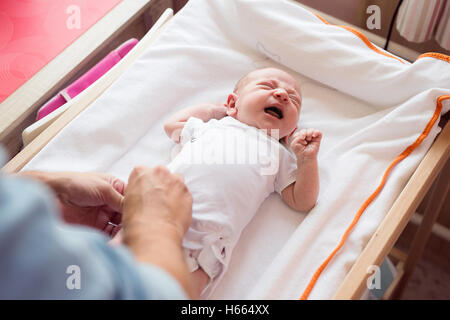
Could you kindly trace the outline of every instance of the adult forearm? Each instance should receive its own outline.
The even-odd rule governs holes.
[[[192,210],[192,197],[181,176],[171,173],[167,168],[159,166],[153,169],[139,166],[134,168],[130,175],[125,193],[122,221],[124,241],[140,261],[157,265],[171,274],[180,284],[191,297],[195,297],[190,280],[190,275],[182,252],[182,240],[191,222]]]
[[[165,270],[177,280],[191,298],[196,298],[193,284],[191,282],[191,278],[184,257],[182,249],[182,237],[177,229],[163,222],[161,223],[155,221],[149,224],[126,226],[124,229],[124,241],[139,261],[155,265]]]

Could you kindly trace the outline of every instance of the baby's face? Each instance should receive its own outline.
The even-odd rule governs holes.
[[[273,68],[267,68],[254,71],[249,73],[244,82],[236,92],[229,95],[227,104],[228,110],[228,115],[233,117],[242,122],[261,129],[278,129],[280,139],[289,135],[296,129],[301,107],[302,100],[299,86],[296,80],[287,73],[281,70]]]

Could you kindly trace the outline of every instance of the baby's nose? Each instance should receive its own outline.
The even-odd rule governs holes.
[[[278,89],[274,91],[274,96],[279,100],[283,100],[281,101],[286,102],[288,101],[288,97],[287,92],[283,89]]]

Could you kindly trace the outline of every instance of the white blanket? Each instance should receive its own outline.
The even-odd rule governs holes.
[[[450,64],[442,60],[428,57],[420,59],[412,64],[377,53],[351,32],[342,28],[325,24],[314,15],[291,1],[251,0],[190,0],[186,7],[175,16],[159,39],[97,100],[54,138],[24,169],[106,171],[126,180],[133,167],[139,164],[150,166],[169,163],[173,144],[165,135],[162,124],[174,112],[187,106],[203,102],[224,102],[237,80],[247,72],[258,67],[273,66],[285,69],[297,78],[302,87],[303,105],[298,128],[314,127],[323,130],[324,136],[319,156],[321,187],[317,206],[307,215],[290,210],[275,193],[263,203],[253,220],[244,231],[232,257],[228,271],[211,298],[232,299],[255,298],[294,299],[299,298],[316,269],[335,247],[365,199],[374,191],[389,163],[418,137],[435,112],[437,97],[450,93]],[[330,299],[439,132],[436,122],[428,136],[409,156],[395,167],[381,193],[366,210],[343,247],[323,272],[309,298]],[[445,100],[442,113],[450,110],[450,100]]]

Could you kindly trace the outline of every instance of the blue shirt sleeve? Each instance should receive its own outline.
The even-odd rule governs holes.
[[[159,267],[137,262],[125,246],[111,246],[106,242],[110,239],[93,229],[85,227],[65,224],[60,218],[55,208],[53,197],[47,189],[34,182],[16,178],[8,178],[0,176],[0,299],[186,299],[187,297],[179,284],[166,272]]]

